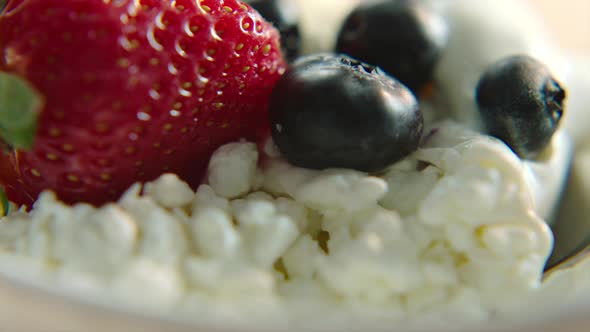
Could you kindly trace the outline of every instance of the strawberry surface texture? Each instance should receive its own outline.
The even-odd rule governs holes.
[[[13,202],[30,206],[42,191],[52,189],[65,203],[84,202],[98,205],[115,200],[134,182],[152,180],[164,173],[174,173],[195,187],[201,182],[211,153],[222,144],[241,139],[255,140],[268,131],[268,100],[273,87],[285,69],[285,62],[281,53],[278,32],[248,5],[236,0],[9,0],[0,16],[0,71],[17,75],[30,83],[38,92],[44,103],[40,112],[33,148],[28,150],[9,149],[0,158],[0,183]]]

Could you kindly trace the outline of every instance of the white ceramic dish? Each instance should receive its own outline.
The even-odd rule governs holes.
[[[76,301],[70,298],[50,293],[43,290],[31,287],[25,283],[3,279],[0,283],[0,331],[46,332],[71,332],[75,331],[100,332],[104,331],[119,332],[157,332],[161,331],[176,332],[261,332],[266,331],[289,332],[312,331],[293,324],[277,322],[265,328],[250,326],[235,327],[229,322],[215,321],[209,317],[204,317],[200,323],[189,324],[178,321],[163,320],[155,316],[150,317],[134,313],[128,313]],[[482,332],[551,332],[555,331],[572,332],[586,332],[590,324],[589,313],[590,301],[571,308],[562,308],[567,314],[560,315],[556,312],[536,321],[523,321],[517,324],[502,324],[491,322],[483,326],[467,326],[463,327],[449,326],[440,326],[435,329],[441,332],[477,331]],[[382,331],[417,332],[433,331],[431,329],[402,329],[389,326],[368,326],[362,330],[378,332]],[[348,328],[339,328],[338,332],[360,331],[352,326]]]

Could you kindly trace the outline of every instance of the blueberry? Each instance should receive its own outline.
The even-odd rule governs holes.
[[[349,14],[340,30],[335,51],[347,54],[362,61],[381,67],[385,71],[398,79],[407,86],[415,93],[419,93],[422,88],[432,80],[433,71],[447,40],[447,28],[442,18],[418,2],[410,0],[389,0],[359,6]]]
[[[281,42],[284,56],[290,61],[294,60],[299,54],[301,44],[299,28],[299,14],[297,5],[295,0],[246,0],[245,2],[255,9],[268,21],[272,23],[279,30],[281,37]]]
[[[560,122],[564,111],[564,100],[566,96],[566,92],[554,78],[547,67],[540,62],[528,56],[517,55],[503,59],[489,67],[483,75],[476,88],[476,97],[483,122],[489,134],[504,141],[516,154],[525,159],[531,159],[548,145]]]
[[[273,139],[284,156],[290,163],[301,167],[315,169],[338,168],[348,168],[368,172],[377,172],[404,158],[418,148],[423,128],[423,118],[416,99],[404,85],[386,75],[378,68],[366,64],[344,55],[326,54],[316,54],[299,58],[283,75],[272,92],[269,111]]]

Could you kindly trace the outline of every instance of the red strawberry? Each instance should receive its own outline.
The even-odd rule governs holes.
[[[8,197],[17,203],[30,205],[44,189],[53,189],[62,200],[70,203],[82,201],[97,205],[114,200],[134,182],[151,180],[166,172],[174,172],[194,187],[199,184],[212,150],[224,143],[241,138],[256,140],[258,132],[264,132],[267,125],[267,101],[272,88],[284,69],[285,63],[281,55],[278,32],[248,6],[237,0],[9,0],[0,17],[0,71],[11,73],[27,81],[38,91],[45,103],[40,111],[34,146],[28,151],[17,150],[0,157],[0,183],[5,187]]]

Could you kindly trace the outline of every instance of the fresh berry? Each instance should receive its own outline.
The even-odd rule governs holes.
[[[349,168],[370,172],[381,171],[417,149],[423,128],[423,119],[416,100],[412,93],[403,85],[385,74],[379,69],[343,55],[319,54],[299,58],[279,81],[273,91],[269,108],[272,134],[275,142],[281,152],[290,163],[303,167],[315,169],[336,168]]]
[[[293,61],[299,54],[300,45],[299,18],[299,14],[297,5],[295,0],[246,0],[245,2],[247,3],[259,12],[265,19],[274,24],[279,31],[281,36],[281,41],[283,52],[288,60]]]
[[[286,66],[280,50],[278,32],[253,9],[237,0],[178,0],[174,1],[144,0],[97,1],[93,0],[9,0],[0,20],[0,71],[15,75],[30,83],[44,102],[39,114],[34,143],[30,150],[16,149],[0,157],[0,184],[4,186],[10,199],[17,203],[30,205],[43,190],[53,189],[61,199],[69,203],[83,201],[96,205],[117,199],[134,181],[150,181],[165,172],[175,173],[194,187],[199,184],[211,153],[221,144],[241,138],[253,139],[268,126],[268,102],[271,91]],[[0,118],[1,126],[11,126]]]
[[[547,146],[558,127],[564,111],[564,100],[566,96],[566,92],[554,78],[548,68],[543,64],[528,56],[512,56],[495,63],[487,69],[478,84],[476,92],[476,97],[483,122],[489,134],[502,140],[520,157],[528,159],[532,158]]]
[[[447,29],[443,21],[438,15],[419,4],[417,0],[389,0],[361,5],[351,12],[343,24],[339,33],[336,48],[337,52],[344,53],[360,60],[379,67],[402,82],[417,94],[432,80],[433,72],[442,50],[446,43]]]

